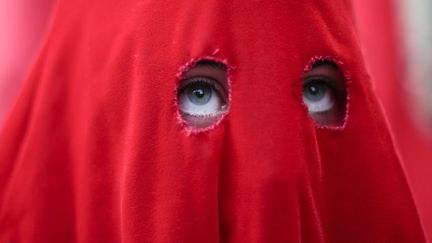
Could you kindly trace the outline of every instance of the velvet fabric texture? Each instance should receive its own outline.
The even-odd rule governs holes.
[[[0,137],[0,242],[310,242],[424,242],[424,237],[409,189],[362,61],[354,30],[351,7],[348,1],[230,1],[210,0],[166,1],[60,0],[51,34]],[[188,134],[178,121],[176,100],[177,74],[185,64],[194,59],[208,56],[224,61],[234,68],[231,73],[231,97],[229,114],[215,128],[196,134]],[[349,96],[346,125],[339,129],[318,128],[309,117],[301,100],[302,78],[304,71],[315,57],[331,57],[349,77]]]

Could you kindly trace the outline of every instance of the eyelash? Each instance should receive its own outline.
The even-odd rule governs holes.
[[[227,95],[224,90],[226,90],[219,83],[219,82],[210,77],[202,76],[197,76],[199,77],[194,77],[182,80],[180,85],[179,88],[179,94],[180,94],[185,91],[185,90],[189,85],[202,83],[210,85],[212,89],[218,93],[224,101],[227,101]]]

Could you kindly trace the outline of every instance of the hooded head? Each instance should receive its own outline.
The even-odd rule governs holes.
[[[348,1],[130,1],[65,1],[60,1],[50,36],[42,53],[1,136],[0,168],[0,236],[19,242],[263,242],[424,242],[414,204],[364,67],[358,46]]]

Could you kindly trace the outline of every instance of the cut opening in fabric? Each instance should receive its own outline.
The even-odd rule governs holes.
[[[199,132],[211,129],[221,122],[224,116],[228,113],[230,100],[230,95],[228,77],[228,68],[226,64],[215,59],[209,59],[208,58],[195,60],[181,68],[180,76],[178,74],[179,82],[176,97],[176,103],[178,110],[178,117],[180,121],[186,128],[190,132]]]
[[[309,117],[321,128],[326,128],[339,130],[344,128],[346,124],[347,118],[348,103],[347,78],[336,62],[330,58],[314,58],[305,70],[302,86],[302,97],[303,103],[307,109]]]

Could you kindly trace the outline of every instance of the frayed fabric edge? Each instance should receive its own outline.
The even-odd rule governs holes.
[[[195,134],[199,134],[207,132],[213,130],[220,124],[224,121],[225,117],[229,114],[231,106],[232,100],[232,71],[236,68],[233,66],[231,66],[226,58],[221,58],[214,56],[219,53],[219,49],[215,49],[210,55],[206,55],[193,58],[180,67],[176,75],[176,82],[175,96],[174,103],[176,111],[176,119],[178,123],[181,127],[183,132],[188,136]],[[194,128],[189,126],[186,121],[182,118],[181,113],[179,106],[177,92],[180,84],[188,70],[196,66],[197,63],[204,60],[212,61],[223,64],[226,68],[227,75],[228,97],[228,107],[226,111],[215,123],[208,127],[202,128]]]
[[[333,131],[340,131],[344,130],[347,125],[349,120],[350,106],[350,101],[351,97],[350,92],[351,77],[350,73],[343,68],[344,64],[343,62],[331,55],[323,56],[318,55],[312,57],[307,64],[304,69],[303,75],[312,69],[314,64],[318,62],[323,62],[327,61],[329,62],[333,62],[342,73],[345,79],[346,99],[345,109],[345,113],[342,125],[338,126],[328,125],[320,125],[313,121],[317,128],[322,129]],[[302,101],[302,105],[306,106]]]

